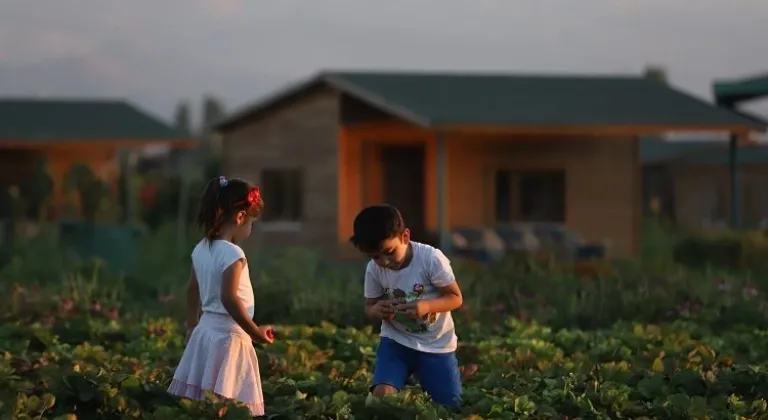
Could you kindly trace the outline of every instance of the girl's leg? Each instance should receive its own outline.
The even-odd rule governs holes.
[[[373,379],[371,390],[374,396],[379,397],[389,394],[393,394],[403,388],[407,379],[411,372],[409,358],[412,358],[412,350],[386,337],[382,337],[378,346]]]
[[[458,407],[461,403],[461,396],[462,390],[460,373],[458,367],[458,361],[454,352],[448,353],[434,353],[418,352],[418,364],[416,368],[416,373],[423,390],[428,393],[435,403],[452,407]]]

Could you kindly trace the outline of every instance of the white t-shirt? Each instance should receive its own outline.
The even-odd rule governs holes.
[[[364,292],[366,298],[374,299],[381,297],[408,302],[419,299],[432,299],[440,296],[437,287],[445,287],[456,280],[448,258],[438,249],[425,244],[411,241],[413,255],[409,265],[399,270],[393,270],[380,267],[373,261],[369,262],[366,269]],[[457,342],[453,320],[450,312],[430,314],[419,320],[412,320],[399,313],[393,321],[382,321],[381,336],[389,338],[407,347],[420,351],[432,353],[448,353],[456,350]]]
[[[223,240],[214,240],[210,244],[205,240],[201,240],[194,249],[191,255],[194,269],[199,286],[202,311],[229,315],[221,301],[221,290],[223,279],[223,272],[239,259],[243,259],[245,263],[240,279],[237,293],[250,317],[254,317],[254,310],[255,302],[253,290],[249,275],[248,265],[243,250],[233,243]]]

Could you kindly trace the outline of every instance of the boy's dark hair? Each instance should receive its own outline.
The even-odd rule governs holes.
[[[205,231],[205,237],[209,242],[215,239],[220,233],[225,224],[233,218],[239,211],[247,211],[249,216],[256,217],[261,212],[263,205],[258,188],[242,179],[230,179],[220,176],[212,179],[208,182],[200,200],[200,205],[197,218],[197,223]]]
[[[397,236],[403,233],[405,229],[405,224],[400,212],[396,207],[385,204],[380,204],[367,207],[360,211],[353,221],[353,236],[349,239],[353,245],[364,252],[375,252],[380,251],[382,242]]]

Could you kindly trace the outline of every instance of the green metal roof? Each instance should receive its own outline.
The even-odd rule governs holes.
[[[169,140],[191,139],[190,135],[171,126],[123,101],[86,100],[32,99],[0,99],[0,141],[5,140],[43,141],[60,140]]]
[[[640,145],[640,153],[642,164],[668,163],[674,161],[675,164],[692,165],[729,165],[729,145],[727,141],[700,141],[690,140],[668,141],[660,138],[648,137],[642,139]],[[768,164],[768,145],[760,144],[756,145],[739,146],[737,157],[739,164]]]
[[[427,127],[447,125],[566,126],[657,126],[704,127],[742,126],[762,130],[765,126],[751,119],[718,107],[658,82],[639,76],[575,76],[394,72],[324,72],[309,81],[291,87],[235,114],[218,124],[218,129],[225,129],[298,95],[320,84],[325,84],[411,122]]]
[[[720,103],[733,104],[761,97],[768,96],[768,74],[737,80],[724,81],[726,80],[715,81],[713,88],[715,96]]]

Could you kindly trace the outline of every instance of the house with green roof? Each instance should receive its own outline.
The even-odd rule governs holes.
[[[684,228],[730,227],[735,228],[747,228],[764,227],[768,222],[768,144],[753,142],[740,145],[732,132],[725,135],[693,138],[679,138],[674,141],[667,141],[658,137],[643,138],[641,144],[641,155],[644,165],[644,205],[647,213],[652,208],[663,217]],[[713,84],[713,92],[718,105],[765,125],[765,119],[736,110],[736,105],[768,96],[768,73],[757,76],[728,80],[716,80]]]
[[[6,193],[10,186],[24,185],[24,180],[33,175],[41,161],[46,161],[54,182],[53,214],[57,213],[68,202],[63,186],[64,177],[76,163],[85,163],[95,174],[116,187],[121,173],[120,153],[154,145],[169,145],[173,147],[186,147],[197,144],[188,133],[181,132],[157,118],[126,102],[119,100],[83,100],[22,98],[0,99],[0,185]]]
[[[641,142],[641,156],[644,168],[644,208],[647,215],[655,213],[678,226],[690,229],[730,227],[732,207],[731,179],[732,173],[728,139],[693,140],[681,139],[670,141],[659,138],[644,138]],[[739,192],[736,196],[739,203],[735,206],[741,228],[754,228],[768,223],[768,143],[751,143],[739,146],[737,163]]]
[[[640,138],[672,131],[728,132],[745,139],[753,130],[764,130],[764,124],[732,111],[720,108],[661,83],[638,76],[529,75],[486,73],[327,71],[279,91],[228,116],[215,127],[222,136],[224,175],[245,178],[261,185],[267,206],[253,240],[276,244],[301,244],[343,248],[351,235],[352,219],[363,206],[384,201],[400,207],[415,240],[439,243],[444,249],[450,246],[452,228],[470,226],[496,226],[519,221],[561,221],[588,240],[610,240],[612,256],[630,256],[638,250],[643,213],[643,165]]]

